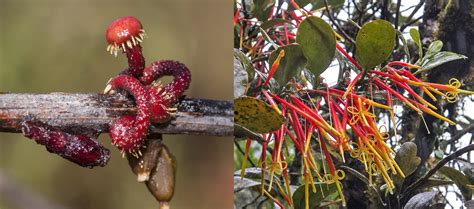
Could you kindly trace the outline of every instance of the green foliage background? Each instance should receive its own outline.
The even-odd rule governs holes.
[[[109,78],[115,75],[127,66],[126,59],[122,56],[115,58],[106,52],[105,29],[112,20],[121,16],[132,15],[141,19],[149,37],[144,42],[144,54],[148,64],[157,59],[176,59],[184,63],[191,69],[193,76],[192,88],[186,92],[188,96],[232,100],[232,64],[232,1],[207,0],[201,1],[186,0],[144,1],[100,1],[50,0],[41,1],[29,0],[0,0],[0,92],[26,92],[35,93],[58,92],[101,92]],[[107,167],[91,169],[82,168],[48,152],[44,148],[18,134],[10,134],[0,133],[0,172],[17,182],[52,202],[72,208],[158,208],[157,202],[148,192],[145,185],[137,183],[127,163],[111,145],[107,134],[103,134],[100,139],[113,153]],[[233,172],[232,155],[232,139],[201,136],[166,136],[165,141],[178,160],[178,173],[176,194],[171,204],[171,208],[231,208],[232,194],[232,178],[228,178]],[[0,196],[0,209],[15,209],[6,198]]]

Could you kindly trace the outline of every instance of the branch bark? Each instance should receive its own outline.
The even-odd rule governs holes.
[[[79,133],[99,133],[108,132],[110,123],[120,116],[126,114],[133,114],[136,110],[132,101],[125,96],[118,94],[113,95],[95,94],[67,93],[31,94],[18,94],[0,93],[0,132],[11,132],[16,133],[21,132],[19,123],[26,117],[30,116],[49,124],[53,126],[59,127],[64,130]],[[233,104],[229,101],[222,101],[202,99],[194,99],[186,98],[181,100],[177,106],[177,110],[175,118],[171,121],[165,124],[153,124],[150,130],[150,134],[192,134],[222,136],[232,136],[234,132],[233,119]]]

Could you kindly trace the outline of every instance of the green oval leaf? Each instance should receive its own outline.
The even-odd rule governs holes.
[[[235,123],[244,127],[254,132],[259,133],[267,133],[279,129],[284,122],[284,118],[274,109],[268,105],[264,101],[251,97],[241,97],[234,100],[234,115]]]
[[[392,24],[384,20],[374,20],[362,26],[356,37],[356,56],[358,61],[363,67],[367,69],[372,68],[382,63],[389,57],[393,50],[395,45],[395,40],[396,32]]]
[[[421,65],[422,69],[418,70],[422,72],[430,70],[445,63],[456,60],[461,59],[467,59],[467,57],[463,55],[454,53],[446,51],[442,51],[437,53],[431,57],[423,60]]]
[[[304,56],[300,46],[296,44],[293,44],[281,47],[271,53],[269,61],[271,67],[278,56],[281,50],[285,50],[285,55],[281,58],[279,66],[274,75],[273,78],[276,79],[280,86],[283,86],[296,75],[301,72],[304,68],[306,64],[306,59]]]
[[[453,181],[457,186],[465,199],[471,199],[472,197],[472,190],[470,189],[468,185],[472,184],[467,176],[465,175],[461,172],[451,167],[445,166],[443,166],[437,171]]]
[[[307,60],[307,68],[317,77],[329,66],[335,55],[335,51],[336,43],[335,35],[330,25],[325,22],[325,21],[318,17],[308,17],[301,23],[298,29],[297,34],[296,42],[301,46],[303,53]]]
[[[419,55],[420,58],[423,57],[422,45],[420,37],[420,35],[417,29],[413,28],[411,29],[410,29],[409,33],[412,39],[418,47]]]
[[[255,17],[260,20],[267,20],[269,17],[270,12],[271,8],[275,3],[275,0],[252,0],[250,1],[244,1],[245,4],[251,8],[250,10],[251,12],[250,13]]]

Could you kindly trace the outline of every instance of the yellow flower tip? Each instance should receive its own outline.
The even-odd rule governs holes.
[[[407,67],[417,69],[421,69],[421,66],[410,64],[408,62]]]

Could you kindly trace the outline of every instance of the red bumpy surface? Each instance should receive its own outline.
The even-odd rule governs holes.
[[[111,80],[110,84],[113,89],[122,89],[130,93],[135,99],[137,110],[136,116],[122,116],[113,123],[110,128],[110,135],[113,144],[119,148],[123,152],[135,152],[142,145],[144,137],[147,135],[150,124],[150,114],[149,97],[142,85],[136,78],[126,75],[120,75]]]
[[[104,147],[96,140],[84,135],[79,135],[67,133],[39,121],[33,120],[26,120],[21,123],[23,135],[34,140],[39,144],[44,145],[49,152],[60,155],[62,157],[83,167],[105,166],[110,158],[110,151]]]

